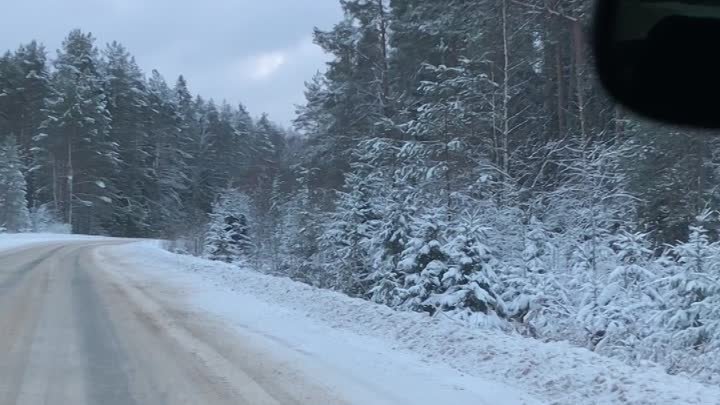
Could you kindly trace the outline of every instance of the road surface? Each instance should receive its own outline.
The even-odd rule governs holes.
[[[218,322],[187,311],[167,294],[130,281],[116,267],[112,270],[97,251],[119,241],[87,241],[77,242],[47,243],[0,253],[0,405],[38,405],[42,404],[101,405],[245,405],[339,405],[348,403],[323,387],[285,369],[282,362],[252,348]]]

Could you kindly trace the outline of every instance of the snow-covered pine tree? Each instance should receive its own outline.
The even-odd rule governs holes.
[[[236,179],[242,179],[238,183],[245,184],[245,179],[254,171],[258,168],[252,168],[252,162],[256,152],[262,150],[255,145],[254,138],[255,124],[247,109],[243,104],[239,104],[232,114],[231,122],[242,159],[242,164],[235,164],[234,171],[234,175]]]
[[[147,86],[143,74],[133,58],[123,45],[113,41],[105,48],[102,69],[108,101],[107,107],[112,119],[108,136],[112,143],[117,146],[120,166],[106,186],[121,192],[113,204],[113,220],[106,225],[110,233],[139,237],[148,237],[152,231],[152,226],[149,222],[152,202],[148,193],[156,183],[151,166],[152,146],[149,137],[152,124],[148,102]]]
[[[186,222],[186,212],[182,196],[187,192],[188,182],[188,162],[191,156],[183,150],[184,146],[182,135],[181,118],[174,100],[172,91],[158,71],[153,69],[147,85],[148,114],[151,124],[149,130],[152,146],[152,153],[151,176],[155,181],[151,190],[150,221],[154,226],[156,232],[161,232],[172,237],[178,237],[185,230]]]
[[[372,180],[378,193],[375,198],[381,220],[369,241],[369,252],[373,269],[369,276],[372,282],[368,296],[375,302],[394,307],[402,303],[402,292],[405,285],[403,272],[398,267],[401,255],[413,237],[413,223],[418,210],[421,194],[417,184],[420,179],[425,177],[424,167],[411,148],[403,149],[402,143],[386,138],[376,138],[361,142],[355,149],[354,154],[359,163],[355,165],[359,175],[363,175]]]
[[[30,226],[30,221],[26,195],[27,184],[23,175],[22,164],[18,151],[18,147],[13,137],[7,137],[0,146],[0,229],[9,232],[20,232],[28,230]]]
[[[11,116],[15,124],[14,128],[10,132],[16,135],[22,161],[25,167],[25,177],[28,184],[28,202],[30,207],[36,206],[48,195],[42,192],[47,184],[46,179],[51,177],[51,173],[43,173],[33,170],[39,162],[36,161],[33,152],[34,143],[32,139],[40,133],[40,126],[46,117],[45,106],[45,101],[51,89],[49,66],[47,60],[47,55],[44,46],[33,41],[25,45],[20,46],[15,53],[14,59],[21,73],[20,80],[16,87],[18,99],[17,109]]]
[[[626,180],[618,168],[627,151],[624,147],[610,142],[591,144],[582,139],[571,139],[563,149],[562,175],[565,177],[561,186],[549,194],[549,203],[544,218],[546,224],[559,231],[562,236],[559,245],[561,255],[565,262],[560,264],[559,270],[565,269],[564,274],[558,274],[558,279],[568,289],[574,291],[567,309],[569,330],[564,334],[571,340],[594,350],[603,340],[615,321],[605,312],[614,309],[618,290],[616,285],[608,283],[608,276],[617,266],[615,253],[611,248],[613,236],[623,226],[632,226],[633,199],[625,190]]]
[[[619,289],[618,285],[607,282],[608,275],[614,267],[614,256],[610,246],[610,239],[600,228],[590,229],[583,240],[578,241],[571,260],[572,265],[571,270],[573,277],[570,285],[576,289],[578,295],[576,319],[579,329],[577,338],[594,351],[607,336],[608,330],[616,327],[616,320],[608,314],[615,310],[615,302]]]
[[[478,139],[471,135],[477,128],[482,119],[478,113],[478,106],[472,103],[482,103],[488,101],[477,101],[483,97],[463,97],[469,93],[484,94],[493,84],[484,73],[474,72],[466,66],[449,67],[442,64],[438,66],[426,65],[420,69],[422,75],[428,77],[418,86],[425,102],[414,112],[417,116],[401,127],[421,143],[423,150],[421,159],[427,170],[428,186],[442,194],[441,203],[450,211],[458,208],[458,192],[463,190],[463,181],[476,164],[470,164],[469,158],[478,147]],[[479,158],[486,161],[485,156],[473,156],[476,163]],[[446,46],[442,46],[445,52],[451,52]],[[482,145],[482,149],[486,149],[486,145]]]
[[[210,223],[206,238],[204,256],[210,259],[230,263],[247,261],[251,252],[253,243],[250,231],[251,227],[250,223],[251,203],[248,196],[235,190],[226,190],[218,196],[217,200],[213,205],[213,210],[210,216]]]
[[[266,245],[271,236],[272,228],[271,223],[277,219],[270,217],[273,195],[273,186],[276,182],[281,158],[284,148],[284,132],[270,121],[269,117],[265,114],[255,123],[248,122],[246,114],[240,109],[236,118],[241,120],[245,130],[249,130],[247,142],[247,150],[250,154],[247,159],[242,161],[243,170],[239,171],[240,177],[237,182],[252,195],[257,210],[258,232],[258,238]],[[242,137],[237,141],[243,141]],[[290,175],[290,179],[294,178]]]
[[[671,373],[695,369],[698,356],[717,350],[720,345],[720,277],[717,272],[720,265],[720,243],[711,242],[707,230],[703,225],[710,214],[705,213],[698,216],[697,225],[690,227],[690,236],[687,242],[680,242],[671,249],[676,259],[670,274],[661,280],[665,288],[663,305],[655,318],[654,333],[650,338],[656,346],[656,353]]]
[[[403,284],[400,294],[402,300],[401,307],[410,310],[434,313],[436,309],[436,296],[441,293],[441,279],[448,271],[449,256],[444,249],[447,224],[444,217],[447,212],[443,209],[430,209],[429,212],[415,219],[411,225],[413,230],[412,235],[407,241],[403,250],[399,255],[397,269],[402,274]]]
[[[282,272],[293,279],[313,285],[326,287],[331,284],[321,271],[318,259],[319,241],[322,230],[320,225],[321,219],[314,193],[311,189],[309,184],[312,171],[300,167],[299,187],[292,197],[283,206],[285,213],[283,220],[280,225],[283,229],[283,238],[280,242],[280,249],[284,254],[283,262],[281,266]]]
[[[218,108],[216,116],[214,120],[210,122],[211,127],[210,131],[215,134],[212,147],[213,153],[213,169],[215,180],[220,185],[232,184],[234,185],[249,163],[252,156],[248,133],[243,131],[248,131],[248,128],[241,128],[241,131],[236,130],[234,125],[236,122],[242,125],[247,125],[247,123],[235,120],[240,116],[228,103],[224,102]]]
[[[336,279],[332,287],[353,296],[364,296],[368,291],[370,283],[371,264],[370,243],[372,236],[377,230],[381,218],[378,214],[380,210],[374,198],[378,193],[377,184],[372,177],[367,177],[352,173],[348,173],[345,182],[345,191],[337,193],[337,200],[334,211],[330,216],[328,223],[325,227],[321,240],[321,250],[326,253],[323,257],[325,273]]]
[[[100,63],[94,37],[74,29],[66,38],[55,62],[55,71],[52,76],[53,91],[47,102],[48,117],[42,126],[42,132],[34,138],[37,155],[47,169],[43,172],[53,173],[49,181],[56,210],[63,214],[63,221],[72,225],[74,231],[85,233],[103,233],[103,224],[111,221],[113,194],[109,186],[119,164],[117,145],[109,136],[111,117],[99,67]]]
[[[208,162],[212,157],[211,149],[212,141],[212,135],[208,130],[205,100],[198,96],[194,99],[189,91],[187,83],[182,74],[177,80],[174,89],[174,104],[178,112],[180,132],[179,137],[180,150],[185,153],[187,168],[186,174],[187,180],[187,186],[181,196],[185,210],[186,222],[184,232],[192,240],[193,250],[197,253],[201,253],[204,248],[205,227],[208,221],[207,214],[212,211],[213,198],[223,190],[212,188],[207,180],[211,175]]]
[[[514,321],[521,333],[536,337],[548,332],[552,335],[549,324],[557,321],[559,309],[568,301],[556,278],[554,263],[554,258],[556,250],[550,234],[543,223],[536,216],[531,216],[525,226],[525,231],[523,235],[523,249],[520,255],[509,258],[510,265],[504,277],[503,298],[507,304],[506,308],[508,318]]]
[[[6,51],[0,55],[0,130],[0,136],[14,135],[16,126],[15,120],[18,115],[22,97],[21,85],[22,77],[22,70],[13,56],[12,52]]]
[[[605,336],[597,350],[607,354],[612,354],[634,360],[639,359],[638,346],[647,336],[650,330],[650,321],[648,315],[661,299],[656,287],[658,275],[652,271],[653,263],[653,252],[650,248],[648,239],[646,234],[634,232],[622,231],[614,235],[611,245],[615,253],[617,266],[610,273],[607,278],[608,288],[616,291],[613,304],[604,310],[604,316],[610,320]]]
[[[488,230],[479,220],[479,214],[466,212],[450,225],[447,234],[447,243],[442,247],[447,256],[447,269],[441,276],[443,291],[435,295],[429,301],[451,316],[474,325],[483,325],[497,327],[503,326],[501,320],[505,315],[505,305],[499,293],[503,290],[497,272],[501,268],[495,251],[488,242]]]
[[[282,265],[284,261],[285,252],[282,250],[283,242],[285,239],[285,228],[283,224],[286,216],[283,210],[286,196],[282,193],[280,180],[276,178],[273,181],[268,213],[268,220],[266,224],[263,224],[258,221],[255,222],[253,232],[257,237],[258,241],[255,244],[255,249],[256,265],[259,269],[264,270],[272,274],[282,274]]]
[[[381,199],[383,220],[380,227],[370,240],[371,257],[373,270],[369,277],[373,280],[369,293],[372,301],[394,307],[402,303],[402,291],[404,284],[404,274],[398,267],[400,254],[404,251],[412,236],[412,229],[411,225],[415,207],[407,201],[402,202],[397,200]]]
[[[185,196],[193,210],[190,216],[194,227],[200,226],[205,220],[205,214],[212,210],[213,197],[221,192],[227,184],[219,185],[212,170],[214,134],[211,130],[210,122],[212,115],[217,113],[214,109],[214,103],[210,103],[200,96],[196,96],[190,107],[190,117],[187,123],[189,133],[190,153],[191,158],[190,162],[188,196]]]

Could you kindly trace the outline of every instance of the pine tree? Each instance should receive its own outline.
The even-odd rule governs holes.
[[[28,230],[30,226],[30,221],[26,195],[27,185],[22,173],[22,163],[19,154],[17,145],[12,137],[7,137],[0,147],[0,229],[9,232],[20,232]]]
[[[111,118],[99,68],[98,54],[92,35],[75,30],[66,38],[55,62],[56,70],[52,77],[53,93],[47,101],[48,117],[43,124],[43,132],[35,137],[38,153],[46,167],[44,172],[53,174],[50,187],[56,209],[63,214],[63,222],[70,223],[75,231],[85,233],[101,233],[111,217],[113,196],[108,186],[119,164],[117,145],[109,136]]]
[[[649,245],[649,238],[645,234],[622,231],[613,238],[611,244],[615,254],[617,266],[608,275],[606,289],[614,291],[612,302],[605,310],[603,316],[610,320],[610,326],[599,350],[606,354],[613,354],[632,359],[639,359],[638,350],[643,339],[647,338],[650,330],[650,322],[646,314],[651,313],[661,298],[656,286],[659,275],[653,272],[652,250]]]
[[[185,170],[185,175],[187,178],[187,190],[182,197],[184,201],[188,202],[188,207],[192,212],[189,213],[192,221],[195,221],[196,195],[198,192],[199,183],[198,173],[202,166],[202,162],[200,158],[207,148],[207,143],[201,136],[201,125],[200,114],[189,90],[187,82],[181,74],[177,80],[173,88],[173,106],[176,110],[178,117],[177,125],[179,126],[180,132],[178,136],[178,148],[187,158],[185,162],[187,166]]]
[[[404,285],[400,292],[403,301],[401,307],[416,311],[434,313],[435,309],[431,297],[439,293],[441,288],[441,279],[447,273],[449,257],[443,248],[444,243],[443,234],[447,225],[436,211],[416,218],[412,225],[413,229],[413,237],[409,238],[403,250],[399,255],[398,270],[402,273]]]
[[[338,201],[322,236],[321,243],[321,250],[326,253],[323,261],[326,273],[333,274],[336,279],[332,285],[336,289],[344,292],[352,296],[362,296],[367,292],[370,282],[369,278],[371,271],[370,240],[378,226],[380,208],[376,206],[373,197],[378,191],[372,181],[352,173],[347,175],[345,183],[347,191],[338,193]]]
[[[213,206],[213,210],[210,216],[210,225],[206,237],[204,256],[214,260],[223,261],[229,263],[247,261],[251,252],[252,242],[250,219],[251,207],[250,199],[245,195],[234,190],[228,190],[223,192]]]
[[[231,119],[231,124],[234,130],[235,144],[236,142],[239,162],[233,162],[232,167],[232,177],[237,183],[238,187],[245,187],[250,184],[253,176],[259,169],[253,166],[256,153],[260,152],[264,149],[254,143],[255,126],[252,118],[243,104],[239,104],[237,108],[233,111]]]
[[[593,351],[600,345],[607,336],[608,330],[615,327],[613,317],[608,316],[608,310],[614,308],[614,300],[618,292],[618,285],[607,283],[607,277],[614,265],[609,259],[613,257],[607,235],[594,233],[591,229],[591,234],[587,236],[587,240],[580,241],[573,252],[572,271],[576,276],[572,282],[578,293],[579,300],[577,304],[577,321],[583,329],[579,332],[585,336],[586,343]]]
[[[263,114],[252,127],[250,142],[252,154],[245,163],[249,165],[249,169],[243,180],[245,187],[251,189],[258,212],[258,219],[262,228],[261,240],[267,240],[271,236],[267,233],[271,228],[270,224],[274,221],[270,216],[272,204],[273,186],[279,179],[279,171],[285,143],[284,133],[272,123],[267,115]]]
[[[710,346],[718,344],[718,319],[717,315],[720,296],[718,288],[720,281],[717,276],[716,268],[720,263],[720,248],[717,243],[709,241],[708,232],[702,225],[691,226],[689,241],[675,245],[672,250],[677,257],[674,272],[663,280],[668,286],[667,308],[659,315],[657,329],[668,339],[667,344],[673,348],[704,352]]]
[[[328,280],[319,276],[320,267],[317,258],[319,246],[318,241],[321,235],[320,219],[314,194],[309,186],[311,171],[301,168],[298,181],[300,187],[286,204],[284,208],[286,215],[282,224],[284,236],[280,246],[285,255],[285,260],[282,266],[284,273],[296,280],[319,286],[326,286],[331,284]]]
[[[21,100],[20,84],[22,77],[22,72],[11,52],[7,51],[0,58],[0,96],[0,128],[0,132],[2,136],[13,135],[17,126],[13,117],[19,116],[20,98]]]
[[[372,200],[378,209],[376,214],[378,218],[368,244],[371,267],[369,295],[373,301],[394,307],[402,302],[402,290],[404,286],[404,273],[398,268],[400,255],[406,248],[413,235],[413,225],[419,201],[414,198],[419,196],[418,191],[414,186],[422,172],[415,161],[416,156],[401,147],[402,143],[386,138],[374,138],[361,142],[352,152],[356,161],[353,165],[356,175],[364,177],[374,191]]]
[[[13,132],[17,138],[21,157],[25,168],[25,176],[28,183],[28,201],[30,207],[38,205],[35,200],[42,200],[44,188],[47,184],[43,181],[46,174],[49,178],[49,173],[40,173],[33,168],[39,167],[33,153],[33,140],[40,132],[40,126],[46,117],[45,108],[45,100],[50,94],[51,87],[50,76],[45,48],[37,42],[33,41],[18,48],[14,55],[15,62],[21,73],[21,78],[17,84],[18,106],[15,114],[16,122]]]
[[[372,263],[373,270],[369,277],[373,282],[369,292],[371,299],[375,302],[394,307],[403,301],[402,290],[405,284],[404,274],[399,267],[399,258],[413,236],[413,231],[411,226],[415,208],[409,201],[381,199],[379,200],[383,207],[381,213],[383,220],[370,242]]]
[[[525,232],[523,236],[523,250],[517,261],[511,264],[504,278],[504,287],[503,298],[507,304],[506,308],[508,318],[514,320],[522,333],[538,338],[541,332],[550,332],[548,323],[557,322],[557,314],[558,308],[568,304],[567,300],[563,298],[564,294],[560,291],[553,257],[557,250],[545,225],[536,216],[531,216],[525,228]]]
[[[493,248],[488,243],[487,231],[477,220],[477,215],[464,214],[456,225],[452,223],[445,249],[447,253],[449,265],[446,272],[442,275],[443,292],[432,299],[443,310],[473,324],[500,325],[499,318],[505,316],[505,307],[500,295],[501,288],[500,279],[495,272],[501,267]]]
[[[149,218],[151,202],[147,193],[155,183],[150,166],[153,145],[149,140],[151,123],[148,107],[148,95],[143,75],[135,61],[121,44],[114,42],[108,45],[104,53],[105,57],[102,68],[108,100],[107,109],[113,120],[108,135],[111,142],[117,146],[120,166],[109,184],[116,190],[122,190],[113,205],[113,222],[107,226],[111,232],[136,237],[150,236],[150,227]]]
[[[276,177],[273,181],[268,214],[269,219],[269,239],[260,241],[261,246],[257,246],[258,248],[257,256],[261,257],[266,256],[270,257],[269,266],[271,272],[277,274],[281,274],[284,253],[281,249],[285,240],[286,229],[283,225],[284,214],[283,207],[285,196],[281,189],[281,183]],[[261,230],[257,229],[255,233],[258,235],[262,234]]]
[[[215,165],[213,169],[217,174],[218,184],[234,184],[239,182],[243,167],[247,166],[248,162],[252,155],[249,143],[249,128],[245,128],[247,122],[241,121],[237,122],[240,112],[236,113],[229,104],[224,102],[219,109],[217,117],[217,122],[214,123],[217,127],[211,130],[216,134],[213,145],[213,152]],[[236,129],[234,125],[236,122],[241,125],[240,130]]]
[[[314,42],[333,57],[323,77],[317,76],[307,85],[308,104],[298,109],[296,128],[307,131],[309,138],[309,152],[303,164],[319,169],[323,187],[342,188],[344,174],[353,162],[352,151],[358,141],[384,136],[398,132],[393,119],[395,112],[394,98],[391,94],[389,64],[389,11],[385,0],[348,0],[340,2],[344,15],[344,19],[328,31],[314,30]]]
[[[185,203],[182,196],[187,193],[189,180],[188,175],[189,171],[188,162],[191,157],[184,149],[184,143],[181,118],[171,90],[158,71],[154,69],[148,81],[148,111],[150,123],[149,132],[149,139],[155,143],[152,147],[151,176],[155,183],[151,190],[149,199],[150,207],[149,220],[157,232],[161,230],[172,236],[179,236],[187,222]]]

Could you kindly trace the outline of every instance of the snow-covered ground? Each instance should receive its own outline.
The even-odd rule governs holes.
[[[20,234],[0,234],[0,251],[8,250],[36,244],[51,242],[71,241],[94,240],[98,240],[107,239],[107,238],[92,236],[81,235],[63,234],[39,233],[22,233]]]
[[[656,367],[636,368],[563,343],[546,343],[496,332],[468,328],[442,316],[433,318],[417,313],[396,312],[386,307],[295,282],[220,263],[168,253],[156,241],[110,247],[104,252],[114,260],[140,271],[126,274],[142,282],[169,283],[182,289],[195,309],[218,317],[252,341],[280,354],[306,373],[324,381],[330,387],[351,395],[360,404],[380,405],[389,403],[410,405],[463,404],[536,404],[569,405],[720,404],[720,389],[703,385],[678,376],[669,376]]]

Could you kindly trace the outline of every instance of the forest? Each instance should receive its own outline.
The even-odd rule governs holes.
[[[331,57],[325,68],[306,83],[306,102],[298,107],[293,130],[281,128],[266,115],[252,116],[245,107],[196,96],[183,76],[168,82],[158,71],[144,72],[125,47],[116,42],[100,46],[90,32],[71,31],[55,56],[34,40],[4,54],[0,59],[0,227],[4,232],[53,231],[172,240],[175,250],[254,268],[402,310],[416,311],[549,341],[562,340],[634,364],[656,363],[671,374],[684,373],[705,382],[716,382],[720,366],[720,250],[718,235],[720,141],[712,134],[658,125],[633,116],[608,98],[596,80],[589,41],[591,0],[340,0],[345,17],[329,30],[315,29],[313,41]]]

